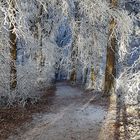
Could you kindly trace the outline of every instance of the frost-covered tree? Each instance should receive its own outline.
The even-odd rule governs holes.
[[[36,101],[36,99],[39,99],[40,94],[37,94],[37,90],[38,90],[45,86],[47,88],[49,87],[54,77],[55,52],[56,44],[54,39],[54,35],[58,24],[61,19],[63,12],[62,13],[60,1],[40,1],[34,0],[28,1],[26,0],[22,1],[18,0],[18,1],[7,0],[5,1],[0,1],[1,27],[1,33],[2,31],[1,40],[1,53],[0,57],[1,61],[0,63],[1,67],[0,72],[0,80],[1,78],[0,87],[0,96],[2,101],[4,98],[4,104],[8,104],[10,105],[16,102],[20,104],[25,105],[30,97],[32,101]],[[12,88],[13,90],[9,90]]]
[[[17,78],[16,80],[17,75],[16,64],[15,64],[17,56],[17,51],[16,38],[16,34],[14,30],[16,25],[13,21],[12,17],[13,18],[16,18],[15,7],[15,0],[11,0],[10,2],[9,0],[9,13],[13,15],[11,17],[9,14],[9,19],[10,25],[9,30],[10,46],[10,55],[11,59],[10,66],[10,89],[12,90],[16,88],[17,82]]]
[[[116,22],[114,18],[113,17],[110,19],[109,28],[109,39],[107,47],[107,58],[106,63],[105,78],[105,85],[104,90],[105,94],[109,94],[109,93],[112,89],[112,93],[114,89],[115,92],[115,86],[116,70],[116,56],[117,46],[116,46],[117,44],[115,34],[113,30],[114,30],[117,23]],[[111,6],[114,10],[117,7],[118,3],[118,1],[116,0],[111,0]]]
[[[138,10],[134,14],[132,10],[133,8],[123,1],[117,0],[71,0],[14,0],[7,0],[3,1],[0,1],[0,46],[1,51],[0,52],[0,96],[6,100],[9,104],[13,104],[14,101],[24,105],[28,100],[26,99],[30,98],[35,102],[39,97],[36,91],[45,87],[49,87],[55,79],[55,75],[59,75],[65,73],[65,79],[84,84],[86,88],[105,91],[105,93],[109,93],[113,87],[117,84],[117,90],[120,87],[119,82],[122,78],[127,80],[124,83],[131,80],[132,73],[129,68],[136,66],[134,63],[130,66],[126,66],[126,63],[128,55],[131,51],[130,43],[134,28],[134,22],[139,21],[138,16]],[[138,57],[136,62],[138,67]],[[139,72],[137,70],[135,78]],[[121,75],[123,70],[125,74]],[[14,90],[10,90],[12,86]],[[130,81],[129,86],[132,84]],[[125,10],[129,8],[129,11]],[[138,34],[138,29],[136,33]],[[125,8],[126,4],[127,8]]]

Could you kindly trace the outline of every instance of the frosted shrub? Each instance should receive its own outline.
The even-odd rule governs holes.
[[[116,90],[117,89],[116,93],[120,95],[121,95],[122,99],[125,103],[125,104],[134,105],[139,104],[140,100],[140,70],[139,72],[140,64],[140,58],[129,68],[125,68],[123,72],[121,74],[117,80],[117,86]]]

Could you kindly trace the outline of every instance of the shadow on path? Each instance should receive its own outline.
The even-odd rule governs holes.
[[[17,140],[70,140],[102,140],[104,139],[100,138],[102,127],[107,115],[108,115],[109,99],[103,98],[101,100],[101,93],[85,92],[78,88],[74,87],[71,86],[66,83],[57,83],[56,86],[56,91],[54,95],[48,98],[49,101],[50,99],[49,107],[51,111],[50,113],[37,114],[34,116],[33,125],[32,127],[29,126],[25,132],[21,133],[16,137],[12,136],[8,139]]]

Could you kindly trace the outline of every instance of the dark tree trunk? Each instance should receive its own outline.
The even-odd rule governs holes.
[[[116,25],[116,22],[114,18],[113,17],[110,21],[109,26],[109,37],[110,37],[107,48],[107,58],[106,63],[105,78],[104,94],[105,95],[107,96],[110,95],[111,92],[114,92],[115,88],[115,84],[116,70],[116,55],[115,57],[116,51],[116,40],[115,36],[114,31],[113,31]],[[116,8],[117,4],[117,0],[112,0],[110,1],[112,8]]]
[[[72,47],[71,62],[72,60],[72,71],[70,75],[70,81],[75,83],[76,82],[77,72],[77,65],[76,67],[77,63],[78,51],[78,47],[77,42],[78,36],[80,29],[80,14],[79,9],[80,11],[79,2],[75,2],[75,28],[73,40]]]
[[[16,65],[17,53],[16,38],[16,32],[15,34],[14,29],[15,23],[11,23],[10,27],[9,37],[10,39],[10,55],[11,59],[10,64],[10,89],[13,90],[16,88],[17,82],[17,74]],[[15,18],[16,14],[15,16],[15,9],[14,11],[15,7],[15,1],[13,0],[10,1],[12,11],[12,13]],[[11,20],[9,17],[10,21],[11,22]]]

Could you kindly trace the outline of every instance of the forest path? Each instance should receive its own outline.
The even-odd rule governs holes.
[[[109,133],[105,131],[106,129],[105,127],[106,121],[108,114],[108,109],[107,105],[105,105],[98,103],[90,103],[93,99],[95,95],[92,93],[88,93],[81,90],[79,88],[73,87],[65,83],[58,83],[56,86],[56,91],[54,96],[50,97],[49,96],[50,104],[50,109],[53,110],[49,113],[35,114],[33,120],[32,125],[28,125],[28,127],[25,132],[23,132],[17,136],[12,136],[8,139],[13,140],[108,140],[107,136],[110,137],[109,140],[113,139],[110,132]]]

